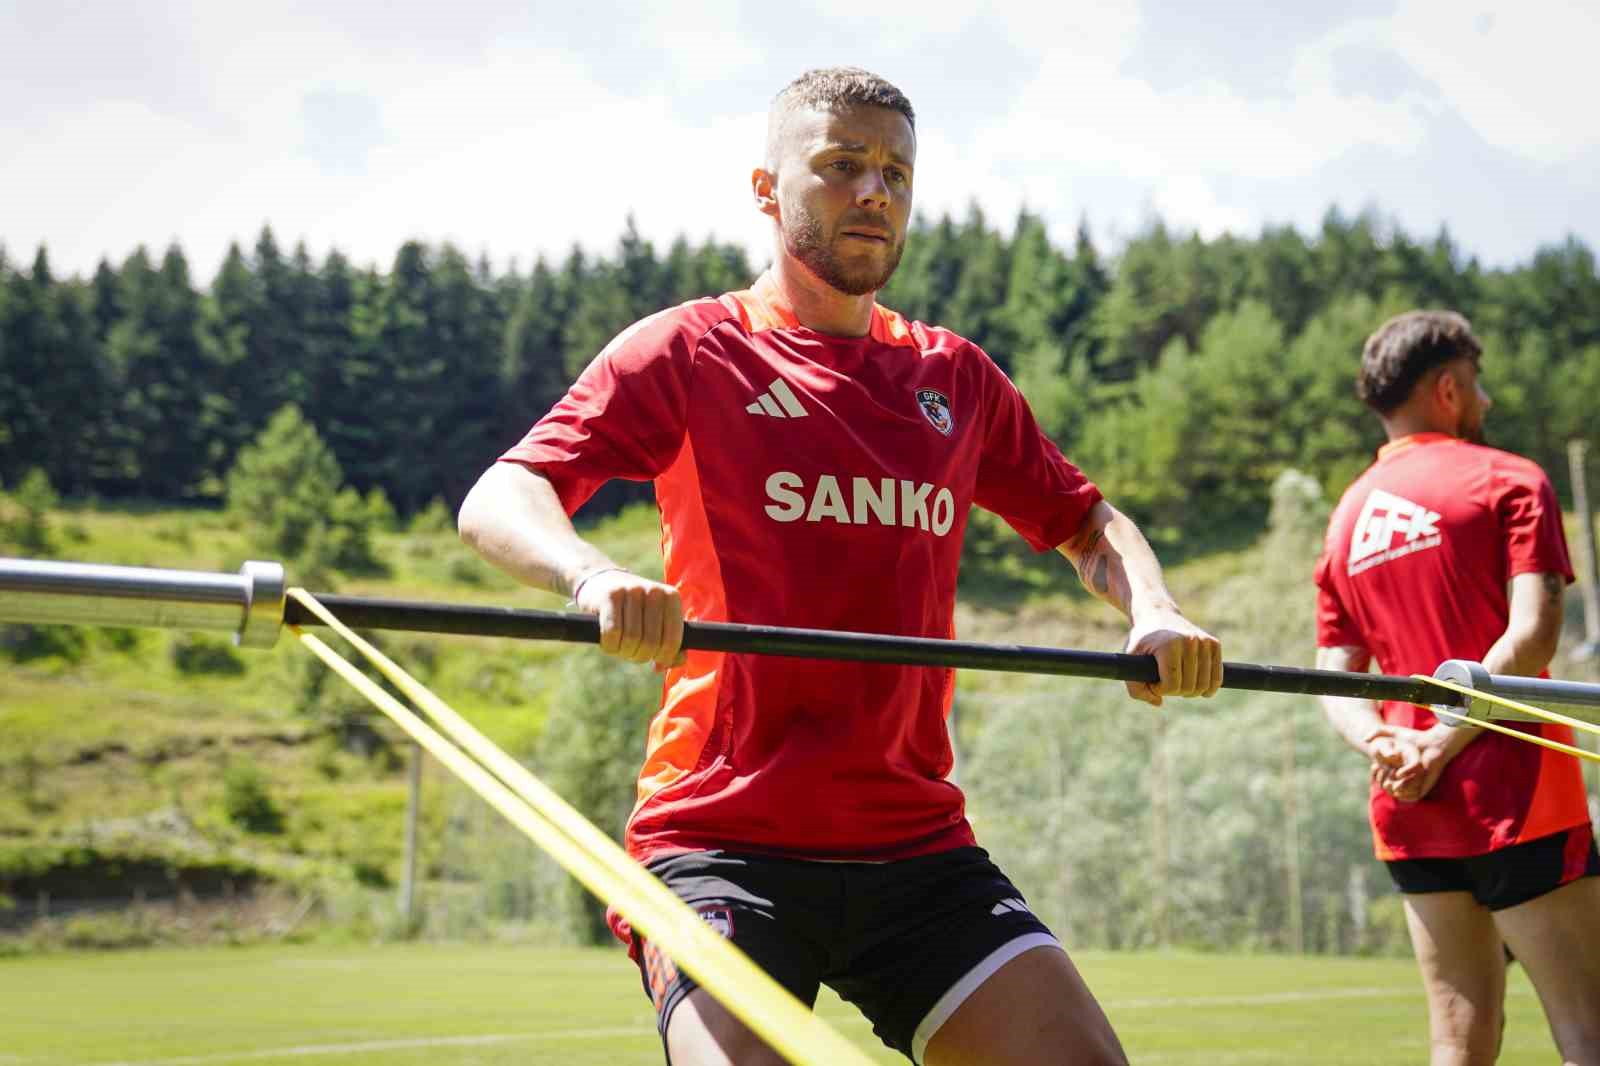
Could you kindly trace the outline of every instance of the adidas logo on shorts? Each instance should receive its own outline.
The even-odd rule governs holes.
[[[1001,901],[992,908],[991,915],[998,916],[1010,913],[1032,914],[1023,900],[1018,898],[1010,898]]]

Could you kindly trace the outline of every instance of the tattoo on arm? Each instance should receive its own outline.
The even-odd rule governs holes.
[[[1097,595],[1106,596],[1109,591],[1109,562],[1103,553],[1095,557],[1092,580],[1088,581],[1089,586]]]
[[[1078,551],[1074,565],[1081,579],[1086,586],[1093,588],[1093,583],[1090,577],[1090,570],[1097,559],[1103,560],[1097,550],[1103,542],[1104,536],[1104,529],[1096,529],[1088,535],[1087,542]]]
[[[1543,586],[1543,590],[1547,600],[1560,602],[1565,593],[1565,581],[1561,575],[1554,573],[1545,573],[1541,575]]]
[[[1114,588],[1115,585],[1126,586],[1126,581],[1119,582],[1113,571],[1113,564],[1116,553],[1110,542],[1106,540],[1104,529],[1096,529],[1087,536],[1085,545],[1080,549],[1074,565],[1084,586],[1092,593],[1120,608],[1126,606],[1127,592],[1125,587]]]

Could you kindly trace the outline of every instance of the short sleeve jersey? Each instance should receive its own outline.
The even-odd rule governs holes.
[[[685,304],[640,321],[606,348],[557,405],[502,459],[527,465],[549,478],[570,514],[609,478],[653,480],[660,514],[666,580],[680,588],[687,619],[951,638],[957,570],[968,508],[975,503],[1000,514],[1038,551],[1058,545],[1076,531],[1101,494],[1041,433],[1018,391],[983,351],[960,337],[875,306],[869,335],[857,339],[825,335],[800,326],[769,276],[750,290]],[[662,704],[651,724],[626,846],[640,860],[675,851],[720,848],[828,859],[880,860],[918,855],[973,843],[961,793],[948,779],[953,757],[946,723],[955,681],[951,670],[698,652],[666,675]]]
[[[1375,463],[1345,492],[1330,521],[1323,554],[1317,566],[1319,647],[1365,647],[1385,674],[1430,674],[1447,658],[1481,661],[1508,623],[1508,581],[1517,574],[1545,572],[1572,578],[1559,506],[1548,479],[1535,463],[1511,454],[1437,433],[1405,437],[1382,448]],[[1588,815],[1579,765],[1575,758],[1488,731],[1456,756],[1423,801],[1403,804],[1373,785],[1369,810],[1379,859],[1467,857],[1486,853],[1585,823]],[[1437,720],[1426,707],[1390,701],[1380,708],[1385,722],[1425,729]],[[1571,745],[1571,730],[1565,726],[1506,723]]]

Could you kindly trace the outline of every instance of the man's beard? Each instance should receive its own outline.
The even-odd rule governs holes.
[[[897,268],[904,250],[904,240],[894,246],[890,256],[880,270],[871,267],[851,269],[841,262],[824,239],[820,222],[814,217],[802,212],[791,212],[788,217],[794,221],[783,226],[783,235],[786,251],[830,287],[848,295],[858,296],[876,292],[886,285]]]
[[[1476,411],[1476,420],[1470,421],[1465,413],[1459,417],[1455,436],[1470,443],[1484,445],[1488,444],[1484,430],[1484,419],[1482,411]]]

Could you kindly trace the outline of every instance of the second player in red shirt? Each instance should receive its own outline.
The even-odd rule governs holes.
[[[1555,652],[1562,624],[1562,591],[1572,579],[1556,496],[1543,472],[1531,461],[1481,444],[1489,398],[1478,382],[1479,344],[1460,314],[1417,310],[1391,319],[1369,338],[1362,354],[1359,390],[1390,438],[1372,466],[1348,488],[1332,517],[1316,573],[1318,666],[1359,671],[1374,663],[1385,673],[1430,675],[1447,658],[1480,661],[1492,674],[1542,674]],[[1371,760],[1371,819],[1376,848],[1401,894],[1428,998],[1434,1066],[1495,1060],[1504,1024],[1505,944],[1521,959],[1538,992],[1565,1062],[1600,1062],[1600,868],[1577,759],[1502,734],[1441,723],[1427,707],[1325,697],[1328,719],[1348,743]],[[1518,723],[1515,728],[1572,744],[1569,727]]]

